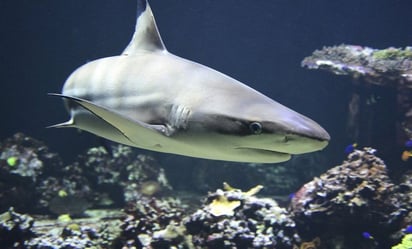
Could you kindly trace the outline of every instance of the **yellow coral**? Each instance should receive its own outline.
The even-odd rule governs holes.
[[[254,187],[245,192],[243,192],[245,195],[250,196],[256,195],[263,187],[262,185],[258,185]],[[226,191],[242,191],[239,189],[237,189],[231,186],[226,182],[224,182],[223,185],[223,189]]]
[[[235,209],[240,206],[241,202],[239,201],[230,201],[224,196],[219,196],[218,198],[213,200],[209,205],[209,211],[212,215],[217,216],[222,216],[224,215],[229,216],[233,216],[234,214],[234,209]]]
[[[241,205],[241,201],[237,200],[235,200],[229,201],[227,197],[222,194],[224,194],[222,190],[217,190],[221,192],[219,192],[219,196],[210,203],[208,207],[208,210],[212,215],[217,216],[222,216],[224,215],[229,216],[233,216],[234,214],[234,210]],[[243,192],[239,189],[237,189],[229,185],[228,183],[224,182],[223,185],[223,189],[228,192],[235,192],[240,193],[244,196],[242,197],[248,196],[252,196],[258,193],[263,187],[262,185],[258,185],[245,192]]]
[[[238,189],[237,189],[231,186],[226,182],[223,182],[223,189],[226,191],[231,191],[240,190]]]
[[[60,222],[68,222],[72,221],[72,220],[69,214],[62,214],[56,219]]]
[[[73,223],[68,225],[67,224],[66,228],[73,231],[80,231],[81,229],[79,225],[80,224]]]
[[[18,159],[17,157],[13,156],[8,158],[7,159],[7,164],[11,167],[13,167],[17,165]]]
[[[245,192],[244,194],[248,196],[252,196],[257,194],[262,188],[263,190],[263,186],[262,185],[258,185]]]
[[[63,198],[64,197],[68,196],[68,193],[63,189],[62,189],[58,191],[58,196]]]
[[[412,249],[412,234],[406,234],[403,238],[401,243],[392,247],[391,249]]]

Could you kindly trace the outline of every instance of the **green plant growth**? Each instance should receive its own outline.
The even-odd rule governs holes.
[[[399,49],[391,47],[392,48],[389,48],[381,50],[375,50],[377,51],[373,52],[373,56],[375,59],[386,60],[391,60],[408,59],[412,59],[412,49],[411,47],[407,47],[404,49]]]
[[[412,234],[408,234],[404,236],[401,243],[392,247],[391,249],[412,249]]]

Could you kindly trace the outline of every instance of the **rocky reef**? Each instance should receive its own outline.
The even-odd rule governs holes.
[[[22,134],[17,134],[1,144],[0,174],[1,178],[0,203],[3,209],[0,215],[0,244],[7,248],[104,249],[108,249],[219,248],[335,249],[342,248],[375,249],[382,248],[408,248],[412,231],[412,170],[406,171],[401,179],[392,179],[384,162],[373,148],[354,149],[340,165],[329,169],[305,184],[286,201],[276,202],[272,190],[265,192],[261,184],[244,192],[225,183],[222,188],[208,193],[206,197],[194,194],[190,195],[173,191],[161,165],[152,157],[138,153],[129,147],[120,145],[105,149],[101,147],[92,148],[71,163],[65,165],[55,153],[51,153],[43,143]],[[270,174],[279,174],[283,179],[267,185],[272,188],[279,184],[289,185],[280,191],[286,191],[291,186],[296,186],[297,180],[287,183],[286,168],[265,170],[257,165],[244,165],[257,172],[247,183],[263,172]],[[314,157],[299,157],[288,165],[292,167],[291,174],[297,176],[298,164],[314,164],[319,161]],[[266,183],[276,176],[266,176],[261,179]],[[306,181],[303,175],[300,181]]]
[[[95,196],[103,204],[108,201],[120,204],[134,201],[140,198],[141,195],[152,196],[169,191],[171,187],[168,182],[165,175],[164,170],[153,157],[137,153],[137,151],[128,146],[120,145],[111,145],[109,151],[103,147],[97,147],[89,149],[84,155],[80,155],[78,159],[72,164],[71,168],[83,168],[84,174],[90,182],[91,186],[94,190]]]
[[[199,248],[293,248],[301,242],[299,235],[298,236],[295,223],[291,218],[286,209],[279,207],[277,203],[273,199],[265,198],[259,198],[254,196],[263,186],[258,186],[246,192],[233,188],[226,184],[224,190],[219,189],[215,192],[209,194],[203,206],[197,211],[183,220],[188,233],[192,236],[193,243]]]
[[[410,88],[412,89],[412,47],[400,48],[395,48],[391,47],[383,50],[374,49],[369,47],[353,45],[338,45],[340,46],[324,47],[323,49],[314,51],[312,55],[305,58],[302,62],[302,66],[311,69],[322,69],[340,75],[347,75],[356,78],[363,77],[368,83],[384,86],[392,86]]]
[[[91,207],[106,207],[113,206],[122,207],[126,202],[138,200],[141,195],[152,196],[172,189],[167,181],[163,170],[152,157],[138,154],[129,147],[121,145],[111,146],[111,152],[101,147],[90,148],[85,154],[81,155],[72,163],[65,165],[57,154],[50,152],[45,144],[21,133],[17,133],[12,137],[5,140],[0,146],[0,211],[3,212],[12,206],[18,211],[23,212],[52,213],[57,215],[66,214],[81,216],[84,211]]]
[[[347,82],[352,85],[350,98],[348,102],[347,131],[348,139],[363,144],[372,144],[381,146],[380,150],[387,152],[387,157],[394,157],[399,158],[399,154],[405,142],[412,139],[412,47],[398,48],[391,47],[381,50],[359,45],[339,45],[324,48],[315,51],[301,62],[302,66],[309,69],[323,70],[338,75],[344,75],[352,78]]]
[[[184,216],[188,211],[188,206],[183,203],[179,198],[168,198],[160,199],[153,197],[148,197],[142,196],[139,200],[133,203],[130,202],[126,210],[127,216],[123,221],[121,226],[122,232],[120,236],[122,245],[122,248],[187,248],[190,242],[186,237],[185,229],[181,222]]]
[[[295,248],[301,242],[294,223],[286,209],[279,207],[274,200],[267,198],[259,198],[255,196],[263,186],[258,186],[246,192],[231,187],[226,183],[224,190],[220,189],[208,195],[200,208],[191,214],[187,205],[182,204],[181,200],[175,198],[161,199],[144,197],[126,209],[128,217],[123,221],[121,239],[123,248],[280,248]]]
[[[405,219],[411,210],[410,201],[410,183],[395,184],[388,175],[385,163],[375,155],[376,150],[371,148],[365,148],[361,150],[356,150],[349,154],[347,159],[342,164],[327,171],[320,176],[302,186],[294,195],[289,208],[298,224],[300,234],[304,237],[312,237],[316,235],[320,237],[322,241],[338,241],[346,248],[353,248],[363,244],[364,248],[387,248],[391,242],[388,235],[397,233],[405,224]],[[370,236],[373,240],[363,238],[362,233],[374,234]],[[329,244],[327,248],[332,248],[333,244]]]
[[[41,203],[36,201],[43,193],[41,189],[37,188],[38,184],[46,180],[49,174],[58,174],[63,166],[62,159],[55,153],[50,152],[46,145],[42,142],[27,136],[21,133],[18,133],[13,136],[4,140],[0,144],[0,212],[4,212],[12,206],[17,210],[25,212],[29,211],[33,211],[33,207],[41,208]]]
[[[11,207],[9,210],[1,214],[0,215],[0,245],[4,248],[24,248],[25,242],[30,239],[34,237],[34,233],[32,229],[34,221],[34,219],[30,216],[18,213],[13,210]]]

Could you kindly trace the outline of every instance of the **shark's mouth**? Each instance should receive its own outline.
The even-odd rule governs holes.
[[[242,153],[246,153],[259,155],[259,154],[263,156],[267,156],[283,158],[284,157],[290,158],[291,156],[292,155],[288,153],[271,150],[257,148],[241,147],[237,147],[236,150],[242,150]]]
[[[255,158],[256,162],[277,163],[287,161],[291,158],[291,154],[272,150],[263,149],[257,148],[239,147],[235,149],[240,151],[239,152],[240,154],[249,156],[251,158]]]

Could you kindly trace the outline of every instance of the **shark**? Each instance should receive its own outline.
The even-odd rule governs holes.
[[[134,34],[129,44],[120,55],[102,58],[89,62],[75,70],[65,82],[61,94],[50,94],[62,98],[71,118],[66,122],[51,126],[57,128],[77,128],[119,143],[148,150],[214,160],[255,163],[276,163],[289,160],[292,155],[312,152],[322,150],[329,142],[330,136],[319,124],[307,117],[292,110],[233,78],[204,65],[176,56],[167,50],[160,35],[151,9],[147,0],[137,0],[137,18]]]

